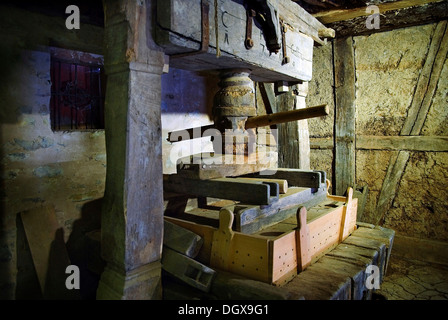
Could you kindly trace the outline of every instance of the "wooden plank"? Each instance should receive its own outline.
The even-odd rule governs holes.
[[[205,180],[189,179],[176,175],[170,175],[168,180],[164,181],[164,189],[165,191],[191,195],[196,196],[210,197],[224,199],[240,201],[244,201],[244,203],[253,204],[266,205],[271,202],[271,189],[269,185],[261,182],[236,181],[232,178],[221,178]]]
[[[261,177],[279,179],[283,179],[287,180],[289,186],[303,187],[312,188],[320,188],[322,183],[325,183],[326,178],[326,174],[324,171],[312,170],[306,170],[291,168],[277,168],[277,169],[269,171],[265,173],[262,172],[250,175],[254,177]]]
[[[259,237],[251,235],[247,235],[240,233],[235,233],[233,240],[232,251],[229,258],[230,262],[228,271],[256,280],[271,283],[272,279],[272,262],[269,249],[270,247],[269,242],[267,237]]]
[[[440,152],[448,152],[448,136],[387,136],[357,135],[356,140],[356,148],[366,150],[387,150],[398,151],[402,150],[407,151],[417,151]]]
[[[380,241],[384,243],[386,247],[386,254],[385,261],[384,274],[388,273],[387,272],[387,268],[389,264],[390,258],[395,236],[395,231],[391,229],[378,226],[374,228],[368,228],[360,227],[352,233],[353,235],[370,239],[375,239]]]
[[[235,227],[237,231],[250,234],[279,222],[292,216],[294,216],[299,206],[303,206],[310,209],[326,199],[326,195],[323,190],[319,190],[313,193],[311,189],[307,188],[303,188],[291,187],[286,194],[280,195],[278,200],[267,206],[248,206],[239,204],[234,211],[236,218]]]
[[[415,135],[419,135],[423,127],[425,120],[433,99],[439,80],[440,75],[443,67],[445,63],[448,50],[448,34],[447,21],[443,21],[437,24],[436,30],[435,37],[438,37],[441,33],[443,36],[442,40],[440,40],[440,44],[432,66],[431,74],[427,89],[424,96],[421,106],[414,124],[410,133],[410,134]],[[436,42],[439,42],[438,38]]]
[[[358,17],[363,17],[367,16],[371,14],[370,12],[366,12],[366,7],[362,6],[362,7],[350,9],[344,9],[324,11],[313,14],[314,17],[318,19],[322,24],[328,24],[334,22],[352,19]],[[442,0],[402,0],[398,1],[380,3],[376,4],[379,9],[381,13],[416,6],[420,6],[431,3],[444,1]]]
[[[244,175],[267,170],[276,170],[277,166],[277,159],[278,155],[276,151],[270,151],[262,152],[258,152],[248,156],[244,155],[241,155],[206,153],[180,158],[177,163],[177,174],[185,178],[207,180],[205,179],[210,179],[226,177],[232,177]]]
[[[163,244],[168,247],[174,250],[191,258],[195,258],[199,252],[201,247],[203,244],[203,239],[198,235],[169,221],[165,220],[164,223],[164,231]]]
[[[240,177],[239,178],[235,178],[239,181],[252,181],[265,182],[274,183],[278,184],[279,188],[279,192],[280,194],[284,194],[287,193],[288,189],[288,184],[287,180],[283,179],[278,179],[260,178]]]
[[[318,270],[322,270],[322,273],[333,272],[339,274],[343,277],[349,277],[351,280],[351,292],[350,296],[351,300],[363,300],[366,294],[367,288],[366,290],[365,284],[366,276],[365,267],[354,264],[344,261],[338,259],[327,255],[325,255],[317,262],[312,266]]]
[[[310,147],[309,134],[308,119],[297,121],[298,141],[298,169],[310,170]],[[294,104],[294,109],[299,110],[304,110],[308,109],[306,105],[306,97],[308,93],[308,82],[304,82],[297,85],[297,90],[294,90],[296,94]],[[329,113],[329,109],[328,105],[325,105],[325,110],[323,114],[328,115]]]
[[[444,1],[439,2],[434,2],[421,6],[416,6],[384,12],[380,12],[380,29],[368,29],[366,26],[366,16],[361,16],[346,20],[337,21],[327,24],[328,28],[333,28],[336,32],[338,37],[342,37],[364,35],[364,36],[375,33],[388,31],[400,28],[405,28],[427,24],[437,23],[437,22],[448,19],[448,2]],[[363,7],[360,12],[364,11],[368,7]]]
[[[205,264],[210,264],[211,253],[213,237],[216,228],[209,226],[179,219],[165,216],[164,219],[175,224],[187,229],[197,234],[203,238],[204,242],[198,254],[195,259]]]
[[[333,149],[334,147],[334,140],[332,137],[328,138],[315,138],[311,137],[310,140],[310,148],[313,149]]]
[[[309,247],[311,258],[313,263],[317,261],[324,254],[338,245],[340,238],[340,233],[342,221],[342,216],[345,208],[342,206],[338,208],[328,209],[326,214],[308,223],[310,238],[310,247]]]
[[[386,258],[386,247],[384,243],[375,239],[370,239],[353,235],[351,235],[342,242],[344,244],[356,246],[362,248],[368,249],[372,249],[378,252],[377,260],[374,261],[374,265],[378,266],[380,270],[380,282],[382,282],[384,274]],[[371,252],[366,252],[369,253]]]
[[[234,233],[232,229],[233,219],[234,219],[233,214],[230,210],[226,209],[221,209],[219,216],[219,225],[218,230],[215,231],[213,235],[210,264],[212,267],[216,267],[221,269],[228,270],[233,248],[233,241]]]
[[[448,37],[446,29],[447,25],[447,21],[442,21],[437,24],[423,68],[419,77],[410,108],[402,129],[399,135],[418,135],[423,125],[422,119],[425,119],[435,89],[446,55]]]
[[[162,261],[163,269],[170,274],[180,280],[202,291],[207,292],[209,291],[216,273],[214,270],[201,263],[178,252],[167,247],[163,247]]]
[[[262,282],[254,280],[232,273],[220,270],[218,270],[211,289],[210,293],[221,300],[299,300],[304,298],[299,296],[298,296],[292,292],[290,292],[282,287],[278,287]]]
[[[342,194],[350,186],[354,186],[355,180],[355,121],[356,117],[355,112],[355,89],[354,58],[353,39],[349,37],[344,39],[335,40],[334,45],[334,61],[335,83],[335,168],[335,194]]]
[[[303,296],[307,300],[350,300],[351,296],[351,280],[349,276],[345,276],[331,270],[323,270],[315,265],[311,265],[304,271],[300,273],[293,279],[282,287],[295,293],[299,296]]]
[[[368,185],[363,185],[365,186],[359,187],[357,186],[354,191],[353,197],[358,199],[357,210],[356,218],[358,224],[358,222],[363,220],[364,211],[368,195]]]
[[[215,5],[215,1],[209,1],[209,17],[210,34],[208,50],[204,53],[174,59],[170,59],[170,66],[197,71],[202,70],[213,70],[221,68],[251,68],[253,80],[272,82],[277,80],[294,81],[300,80],[309,81],[312,75],[312,53],[314,41],[323,42],[319,39],[316,27],[321,30],[324,26],[303,9],[300,16],[307,16],[308,20],[313,22],[311,26],[305,29],[299,27],[307,25],[306,21],[298,26],[296,21],[290,21],[290,13],[300,7],[288,0],[277,0],[282,5],[277,5],[276,25],[279,26],[278,18],[285,19],[288,24],[288,31],[285,35],[288,53],[291,59],[290,63],[282,65],[282,53],[271,53],[267,49],[266,42],[260,28],[254,23],[252,30],[253,47],[247,51],[244,42],[244,34],[246,27],[246,10],[242,4],[231,1],[217,0]],[[157,3],[157,17],[156,40],[159,46],[163,47],[168,55],[197,51],[201,45],[201,13],[199,0],[186,3],[180,0],[166,1],[159,1]]]
[[[377,204],[376,211],[376,220],[373,224],[380,225],[383,223],[383,219],[387,213],[395,197],[397,189],[406,165],[410,155],[409,151],[400,151],[394,153],[391,157],[384,181],[380,193]]]
[[[307,216],[306,208],[302,207],[297,210],[297,219],[298,225],[296,238],[297,244],[296,243],[297,261],[297,269],[299,272],[305,270],[311,263],[311,256],[310,247],[311,243],[310,236],[310,230],[306,220]]]
[[[296,238],[296,230],[290,230],[290,232],[283,235],[277,239],[269,241],[270,247],[270,252],[272,252],[272,256],[270,259],[272,262],[272,283],[275,285],[280,286],[286,283],[296,276],[298,268],[297,267]]]
[[[327,28],[317,19],[313,19],[313,16],[309,14],[303,8],[298,5],[296,6],[292,6],[284,1],[279,1],[279,8],[281,11],[281,17],[297,30],[306,34],[310,36],[319,44],[325,44],[325,41],[321,41],[320,37],[325,38],[333,38],[334,36],[333,30]],[[318,35],[320,31],[321,35]]]
[[[30,249],[41,290],[45,298],[54,299],[75,298],[78,294],[77,290],[67,290],[65,283],[67,276],[65,272],[67,266],[71,265],[70,259],[67,252],[63,235],[63,230],[57,221],[53,205],[49,205],[31,209],[20,213],[21,220],[23,224],[25,232]]]
[[[347,244],[346,243],[342,243],[325,255],[325,257],[331,257],[334,259],[340,260],[354,265],[360,268],[365,271],[369,265],[378,265],[379,258],[380,256],[378,251],[374,249],[365,248]],[[370,300],[373,290],[374,289],[368,289],[364,287],[363,289],[363,298],[366,300]],[[353,300],[361,293],[356,293],[356,290],[353,290]]]

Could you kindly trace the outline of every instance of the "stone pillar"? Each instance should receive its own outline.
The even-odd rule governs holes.
[[[105,67],[107,78],[105,109],[107,164],[106,185],[102,211],[102,256],[107,265],[101,277],[97,293],[97,299],[161,299],[161,253],[163,241],[163,187],[162,164],[161,123],[161,78],[164,62],[164,52],[153,42],[151,26],[152,13],[150,0],[104,0],[105,24]]]

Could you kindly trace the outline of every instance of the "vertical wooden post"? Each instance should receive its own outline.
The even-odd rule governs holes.
[[[355,82],[355,73],[353,41],[351,37],[334,41],[335,94],[335,166],[334,170],[335,184],[335,193],[341,195],[346,191],[349,186],[354,186],[355,180]]]
[[[298,143],[298,169],[310,170],[310,143],[309,138],[308,119],[297,121]],[[308,93],[308,82],[304,82],[297,85],[295,100],[294,109],[302,109],[306,108],[306,97]]]
[[[300,207],[297,212],[297,216],[298,228],[296,232],[296,243],[297,261],[297,265],[298,271],[303,271],[311,263],[310,244],[310,236],[309,229],[307,223],[307,211],[305,207]]]
[[[102,256],[107,265],[101,277],[97,293],[97,299],[154,299],[161,298],[161,252],[163,241],[163,193],[161,127],[161,76],[164,64],[164,54],[153,42],[151,35],[151,1],[113,0],[104,0],[105,20],[105,69],[108,77],[107,82],[105,109],[107,161],[106,184],[102,213]]]
[[[279,167],[288,168],[294,168],[308,170],[310,169],[310,150],[308,124],[307,119],[304,120],[294,121],[277,125],[278,129],[279,143]],[[308,90],[308,83],[306,82],[291,87],[289,91],[281,94],[277,98],[275,112],[289,111],[295,109],[301,109],[306,107],[305,101]]]

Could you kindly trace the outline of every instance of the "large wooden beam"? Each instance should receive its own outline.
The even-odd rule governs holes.
[[[104,0],[105,18],[105,40],[107,44],[105,56],[105,69],[108,77],[105,105],[106,139],[107,160],[106,183],[102,214],[102,258],[108,263],[102,274],[97,293],[97,299],[152,299],[161,298],[161,252],[163,241],[163,193],[161,127],[161,76],[164,64],[164,54],[153,42],[151,35],[151,1]]]
[[[334,43],[335,101],[335,130],[334,134],[335,138],[335,193],[341,195],[346,191],[348,186],[353,186],[355,182],[355,75],[354,56],[353,39],[349,37],[344,39],[336,39]]]
[[[360,7],[348,9],[332,10],[319,12],[312,15],[322,23],[325,24],[341,21],[348,20],[359,17],[366,17],[372,13],[366,10],[367,6],[365,7]],[[396,1],[380,3],[376,5],[381,13],[417,6],[420,6],[431,3],[435,3],[445,1],[443,0],[399,0],[401,1]]]
[[[364,35],[396,29],[437,22],[448,18],[448,1],[442,1],[440,2],[434,2],[422,5],[411,6],[389,11],[385,11],[383,7],[379,4],[379,29],[368,29],[366,25],[367,16],[372,13],[366,13],[366,7],[358,8],[356,13],[360,15],[350,19],[350,15],[335,15],[334,19],[338,21],[325,23],[327,27],[334,29],[336,33],[336,37],[343,37],[360,35]],[[403,1],[390,2],[390,4],[399,3]]]

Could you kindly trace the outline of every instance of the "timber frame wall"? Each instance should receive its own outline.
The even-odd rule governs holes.
[[[332,97],[325,97],[334,100],[334,125],[332,137],[312,137],[313,128],[310,121],[310,142],[311,154],[317,150],[328,150],[333,152],[332,177],[333,194],[343,195],[348,186],[355,186],[358,179],[356,171],[356,156],[358,150],[384,150],[391,151],[391,155],[380,193],[376,202],[376,206],[370,214],[369,223],[383,225],[400,187],[405,169],[413,152],[448,152],[448,136],[422,135],[422,129],[431,106],[436,92],[443,67],[446,63],[448,47],[448,36],[447,21],[436,22],[424,63],[420,71],[410,105],[407,108],[403,126],[398,135],[361,135],[356,132],[356,99],[357,93],[354,37],[338,38],[332,42],[332,57],[334,88]],[[397,234],[397,251],[403,249],[401,254],[411,258],[418,258],[435,262],[448,264],[447,258],[448,246],[446,240],[432,241],[429,236],[426,240],[409,237],[400,229]],[[313,65],[313,72],[316,65],[321,63],[314,58]],[[412,250],[404,242],[413,243]],[[313,87],[314,76],[309,88]],[[311,162],[311,169],[320,169],[314,167]],[[440,223],[444,221],[442,216]]]

